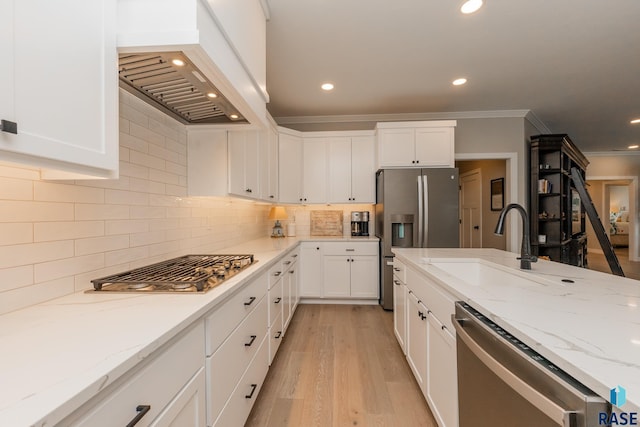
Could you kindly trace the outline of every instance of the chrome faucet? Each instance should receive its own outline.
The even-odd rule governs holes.
[[[521,248],[521,255],[518,259],[520,260],[520,269],[531,270],[531,262],[537,262],[537,258],[531,254],[530,235],[529,219],[526,211],[520,204],[513,203],[506,206],[501,212],[494,233],[497,235],[503,235],[504,231],[504,221],[507,214],[511,209],[515,209],[521,214],[523,225],[523,232]]]

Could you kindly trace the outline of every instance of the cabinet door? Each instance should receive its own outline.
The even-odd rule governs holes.
[[[375,139],[371,136],[352,137],[351,150],[352,154],[351,159],[351,201],[359,203],[375,203]]]
[[[430,313],[428,321],[428,367],[427,396],[439,425],[447,427],[452,426],[457,426],[458,411],[457,400],[457,376],[456,353],[456,342],[454,337],[444,325]]]
[[[314,242],[302,242],[301,247],[300,274],[300,279],[299,288],[301,297],[307,297],[322,298],[323,272],[323,258],[322,243]]]
[[[352,160],[352,149],[351,138],[344,137],[338,138],[331,138],[329,142],[328,167],[329,169],[328,177],[329,181],[329,203],[347,203],[352,201],[352,172],[351,168]]]
[[[324,256],[323,263],[323,271],[324,275],[323,282],[323,296],[326,298],[342,298],[350,296],[350,272],[351,258],[347,256]]]
[[[304,140],[303,153],[303,203],[325,203],[327,200],[327,164],[328,140],[325,138],[309,138]]]
[[[427,365],[427,309],[417,299],[413,292],[409,291],[407,301],[408,301],[407,312],[407,358],[410,366],[419,385],[425,395],[426,387]]]
[[[268,171],[268,186],[266,191],[261,191],[265,200],[274,202],[278,200],[278,134],[276,130],[271,127],[267,132],[267,142],[268,150],[267,154],[268,160],[267,159]],[[260,183],[262,189],[263,182]]]
[[[406,355],[406,321],[407,323],[406,314],[407,313],[406,306],[407,303],[406,298],[406,287],[407,286],[394,277],[394,292],[393,296],[394,332],[404,354]]]
[[[228,161],[229,165],[228,169],[229,193],[242,196],[248,195],[247,188],[245,182],[245,151],[247,136],[247,132],[240,131],[228,132]]]
[[[401,128],[397,129],[380,129],[378,134],[379,142],[379,162],[381,167],[389,167],[416,166],[415,161],[415,136],[414,129],[408,128]]]
[[[256,131],[248,131],[245,143],[245,156],[244,169],[246,190],[249,194],[246,196],[253,198],[259,198],[260,194],[259,182],[260,178],[260,153],[259,146],[261,133]]]
[[[454,147],[453,128],[447,127],[445,128],[419,128],[415,130],[415,141],[416,163],[420,166],[454,167]]]
[[[357,298],[379,298],[378,265],[378,256],[353,256],[351,259],[351,277],[350,296]]]
[[[283,281],[283,301],[282,299],[283,307],[283,315],[282,319],[283,325],[284,330],[286,331],[292,314],[291,310],[292,306],[292,302],[291,283],[293,279],[293,275],[288,272],[292,270],[288,270],[284,272]]]
[[[116,36],[117,2],[113,0],[101,0],[93,2],[70,0],[47,2],[28,0],[2,1],[3,10],[0,34],[3,57],[0,67],[0,79],[3,91],[0,100],[1,119],[17,122],[18,135],[0,131],[0,150],[5,152],[2,158],[74,173],[86,174],[97,177],[117,177],[118,163],[118,90]]]
[[[269,152],[269,130],[264,130],[259,132],[258,143],[258,182],[257,187],[259,190],[259,195],[255,196],[262,200],[269,201],[269,178],[270,170],[269,165],[270,161]]]
[[[198,372],[182,390],[178,394],[174,399],[150,425],[152,427],[197,427],[206,425],[205,402],[205,389],[206,389],[204,368],[201,368]]]
[[[279,139],[278,146],[278,167],[279,175],[278,179],[279,185],[279,200],[283,203],[300,203],[302,196],[302,138],[296,137],[291,135],[280,133],[278,139]]]

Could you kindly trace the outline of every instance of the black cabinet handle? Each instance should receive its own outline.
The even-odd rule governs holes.
[[[477,225],[473,227],[473,229],[478,230],[479,229],[479,225],[478,227]]]
[[[281,337],[282,333],[281,331],[278,331],[276,335],[274,337],[275,339],[279,339]]]
[[[126,425],[126,427],[132,427],[136,425],[149,411],[151,407],[150,405],[138,405],[135,411],[139,413]]]
[[[299,255],[297,254],[293,254],[292,257],[295,258]]]
[[[292,261],[284,261],[283,264],[287,265],[291,264]]]
[[[0,120],[0,131],[6,132],[8,133],[17,134],[17,123],[5,120]]]
[[[441,328],[443,331],[447,329],[446,326],[442,325]]]
[[[275,197],[272,195],[271,195],[268,197],[272,199]]]
[[[320,250],[320,247],[316,247],[316,250]]]
[[[419,160],[416,160],[416,164],[420,163],[419,162]]]
[[[247,395],[245,395],[246,400],[247,399],[251,399],[252,398],[254,393],[257,388],[257,384],[251,384],[251,388],[252,388],[251,392]]]
[[[293,269],[289,271],[290,274],[294,274],[295,273],[295,269],[294,271]]]
[[[279,276],[283,273],[280,271],[278,271],[274,273],[274,276],[278,277]]]
[[[276,304],[280,303],[282,299],[279,297],[278,298],[277,297],[275,301],[274,299],[274,303]]]
[[[256,335],[251,335],[250,338],[251,338],[249,342],[244,344],[246,347],[250,347],[254,342],[257,337]]]
[[[398,272],[402,270],[401,269],[394,267],[393,270]]]
[[[245,306],[250,306],[256,299],[256,297],[253,297],[253,296],[249,298],[249,301],[244,303]]]

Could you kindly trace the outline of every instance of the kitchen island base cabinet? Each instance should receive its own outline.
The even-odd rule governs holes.
[[[441,426],[458,426],[457,383],[456,343],[455,338],[444,325],[437,320],[435,316],[429,315],[428,321],[427,398],[435,418]]]
[[[394,302],[393,308],[394,320],[394,333],[404,354],[406,355],[406,341],[407,319],[407,296],[406,285],[403,283],[394,275],[394,296],[393,294]]]
[[[204,360],[204,325],[201,321],[163,350],[136,373],[131,374],[113,389],[109,389],[98,395],[86,405],[94,405],[86,410],[82,408],[75,412],[81,416],[72,415],[60,425],[78,427],[106,427],[126,425],[140,413],[136,408],[148,406],[148,411],[140,420],[139,426],[204,426],[205,391],[203,370]],[[175,423],[182,420],[195,420],[194,424]]]
[[[426,395],[427,375],[427,360],[428,356],[427,327],[427,309],[411,290],[407,297],[407,340],[406,344],[407,348],[407,360],[422,391]]]

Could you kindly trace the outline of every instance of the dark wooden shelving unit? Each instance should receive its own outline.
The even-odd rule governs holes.
[[[585,213],[571,177],[571,169],[576,168],[584,179],[586,168],[589,162],[566,134],[533,135],[530,140],[530,185],[529,212],[531,219],[531,242],[533,254],[542,257],[547,257],[551,260],[583,267],[587,266],[586,232]]]

